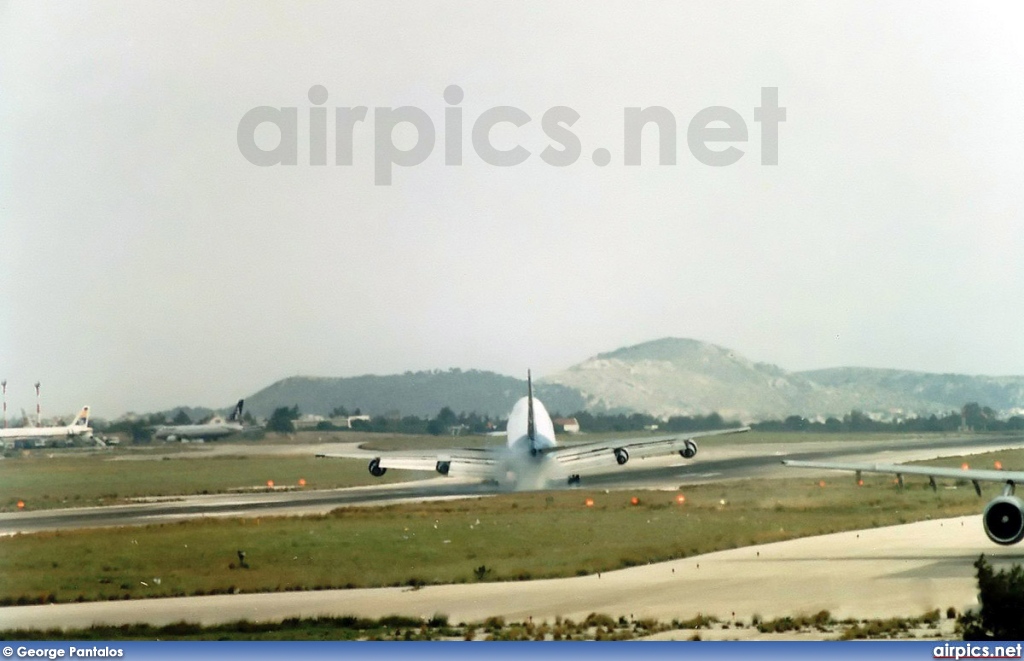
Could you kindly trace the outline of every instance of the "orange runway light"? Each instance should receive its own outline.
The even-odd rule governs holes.
[[[963,463],[961,467],[965,471],[969,469],[969,467],[968,463]]]
[[[631,504],[635,506],[639,504],[639,498],[634,496],[630,500]]]
[[[863,486],[864,484],[864,483],[863,479],[861,479],[857,481],[857,485],[859,486]]]
[[[826,484],[824,480],[820,480],[822,481],[819,481],[818,485],[820,488],[824,488]]]
[[[299,486],[306,486],[306,481],[304,478],[300,478],[298,482]]]
[[[25,505],[25,503],[23,500],[19,500],[17,503],[17,508],[20,509],[24,509]]]
[[[684,504],[686,500],[684,495],[681,494],[677,495],[676,500],[678,504]]]
[[[588,507],[592,507],[594,504],[594,500],[591,498],[587,498],[585,501],[585,506]]]
[[[1002,470],[1003,466],[1001,462],[1002,461],[996,461],[994,462],[994,466],[996,470]]]
[[[268,480],[266,484],[267,484],[268,487],[272,488],[274,485],[274,481],[272,480]]]

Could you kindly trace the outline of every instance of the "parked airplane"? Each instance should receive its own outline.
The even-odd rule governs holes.
[[[216,417],[205,423],[182,425],[166,425],[157,427],[154,433],[155,438],[164,439],[171,441],[185,439],[208,439],[224,437],[243,431],[242,415],[244,400],[240,399],[237,403],[232,413],[227,420]]]
[[[782,464],[792,467],[856,471],[858,484],[862,472],[895,474],[902,489],[904,475],[920,475],[928,477],[931,488],[937,490],[936,477],[971,481],[978,496],[982,496],[980,482],[998,482],[1005,483],[1002,494],[993,499],[984,509],[982,517],[984,529],[990,540],[1001,545],[1013,545],[1024,539],[1024,501],[1014,495],[1015,483],[1024,482],[1024,472],[1016,471],[964,469],[886,464],[823,462],[784,460]]]
[[[36,427],[24,427],[4,429],[0,429],[0,438],[5,444],[26,441],[34,441],[38,444],[44,444],[48,441],[53,441],[81,436],[88,438],[92,437],[93,431],[88,425],[90,410],[90,406],[83,406],[72,423],[66,426]]]
[[[503,483],[511,473],[517,489],[538,489],[565,479],[568,485],[579,484],[583,472],[600,472],[601,468],[623,466],[631,460],[678,453],[682,458],[691,459],[697,454],[696,438],[749,431],[749,427],[691,433],[655,438],[639,438],[615,441],[602,441],[564,446],[557,445],[552,421],[543,404],[532,396],[532,377],[528,371],[528,394],[516,402],[508,418],[506,446],[501,448],[436,450],[428,453],[394,452],[373,457],[368,464],[369,472],[376,477],[383,476],[388,468],[414,470],[432,470],[444,476],[494,479]],[[352,454],[318,454],[317,457],[337,457],[354,458]]]

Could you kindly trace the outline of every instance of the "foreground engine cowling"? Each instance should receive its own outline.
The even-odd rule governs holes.
[[[618,464],[621,465],[625,465],[629,460],[629,454],[625,449],[621,448],[614,449],[614,455]]]
[[[1015,496],[1003,495],[992,500],[986,507],[983,514],[983,523],[986,534],[993,542],[1003,545],[1013,545],[1024,539],[1024,502]]]
[[[691,440],[686,440],[684,445],[684,449],[679,451],[680,456],[686,459],[692,459],[697,453],[698,448],[695,442]]]
[[[369,463],[368,469],[371,474],[375,477],[380,477],[385,474],[387,469],[380,466],[380,458],[373,458]]]

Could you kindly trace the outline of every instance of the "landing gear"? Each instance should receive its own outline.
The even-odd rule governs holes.
[[[580,474],[573,474],[568,477],[568,486],[578,486],[580,483]]]

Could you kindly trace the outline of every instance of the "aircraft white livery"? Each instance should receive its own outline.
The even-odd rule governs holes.
[[[433,470],[444,476],[489,479],[506,482],[509,475],[513,475],[515,487],[521,489],[538,489],[563,480],[570,485],[578,484],[583,472],[602,472],[603,468],[624,466],[632,459],[678,454],[686,459],[694,458],[698,449],[694,438],[749,431],[748,427],[682,434],[675,436],[606,441],[560,446],[556,443],[553,423],[543,404],[532,396],[532,380],[528,371],[528,394],[515,403],[508,420],[506,446],[501,448],[434,450],[429,453],[394,452],[373,457],[369,463],[369,472],[376,477],[384,475],[387,469]],[[337,457],[354,458],[352,454],[318,454],[317,457]]]
[[[792,467],[856,471],[858,484],[862,472],[895,474],[902,489],[904,475],[920,475],[928,477],[931,489],[937,489],[935,478],[947,478],[961,480],[971,480],[978,496],[982,496],[980,482],[996,482],[1004,484],[1003,492],[985,507],[982,517],[984,529],[990,540],[1001,545],[1013,545],[1024,539],[1024,501],[1014,495],[1016,482],[1024,482],[1024,472],[1016,471],[965,469],[901,465],[903,464],[826,462],[783,460],[783,464]]]
[[[0,429],[0,437],[5,443],[12,442],[33,440],[43,443],[56,440],[82,436],[87,437],[92,437],[93,431],[88,425],[90,413],[90,406],[84,406],[78,413],[72,423],[66,426],[34,427],[24,427],[4,429]]]
[[[168,440],[195,439],[209,439],[227,436],[243,431],[242,415],[244,400],[240,399],[237,403],[232,413],[227,420],[216,417],[205,423],[182,425],[166,425],[157,427],[154,433],[155,438]]]

